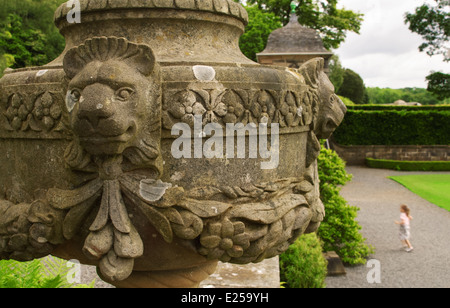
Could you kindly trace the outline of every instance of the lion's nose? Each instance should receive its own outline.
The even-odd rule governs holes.
[[[80,107],[78,113],[78,118],[81,120],[87,120],[94,129],[99,125],[100,120],[110,118],[114,113],[114,109],[111,100],[114,94],[113,90],[109,87],[105,85],[99,84],[95,84],[89,86],[85,88],[82,94],[83,100],[80,104]]]

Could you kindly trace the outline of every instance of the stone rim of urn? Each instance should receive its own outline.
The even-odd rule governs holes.
[[[238,43],[248,19],[245,8],[230,0],[189,0],[109,1],[79,0],[81,23],[68,23],[75,7],[63,5],[55,12],[55,21],[66,40],[66,48],[60,57],[46,66],[8,71],[0,81],[0,155],[6,159],[0,170],[6,176],[0,180],[0,259],[28,260],[50,254],[98,266],[101,278],[119,287],[193,287],[212,274],[218,261],[242,264],[261,261],[281,254],[303,233],[316,231],[325,214],[319,195],[317,163],[321,138],[328,138],[343,119],[346,109],[323,70],[323,59],[313,59],[297,70],[259,65],[242,56]],[[10,157],[19,161],[16,165],[10,164]],[[35,169],[23,168],[35,163]]]

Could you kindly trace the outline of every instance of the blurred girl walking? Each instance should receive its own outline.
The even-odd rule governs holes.
[[[410,221],[414,218],[410,216],[410,210],[408,206],[406,205],[401,205],[400,210],[401,214],[400,215],[400,221],[395,221],[396,224],[400,225],[400,231],[399,233],[400,239],[405,248],[405,252],[410,252],[414,249],[413,248],[409,240],[410,238]]]

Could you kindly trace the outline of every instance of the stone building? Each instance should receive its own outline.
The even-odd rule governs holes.
[[[326,49],[321,38],[316,30],[300,25],[298,18],[295,13],[291,13],[290,22],[284,27],[273,31],[270,35],[267,44],[266,49],[257,55],[258,63],[266,65],[273,65],[284,66],[292,68],[298,68],[304,63],[313,58],[319,57],[323,57],[325,61],[325,72],[329,73],[328,65],[333,53]]]

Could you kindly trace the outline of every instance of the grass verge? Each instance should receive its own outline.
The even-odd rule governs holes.
[[[450,211],[450,174],[431,174],[429,175],[418,175],[396,176],[388,177],[391,179],[399,183],[404,186],[411,191],[423,198],[436,205],[449,211]]]

